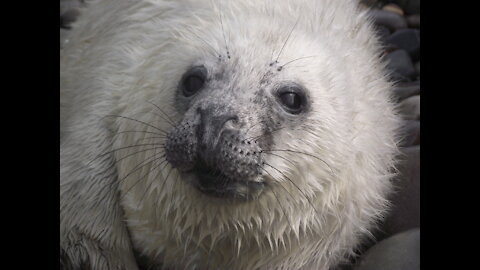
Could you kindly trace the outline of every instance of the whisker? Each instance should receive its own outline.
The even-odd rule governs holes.
[[[120,199],[121,199],[128,194],[128,192],[142,180],[147,176],[155,169],[162,165],[166,160],[163,160],[158,164],[154,166],[152,166],[148,172],[141,177],[130,187],[126,190]],[[147,164],[161,159],[163,157],[158,157],[160,158],[155,158],[155,159],[147,163]],[[143,166],[139,168],[141,168],[145,166],[146,164]],[[120,180],[121,181],[124,179]]]
[[[317,159],[324,163],[330,170],[333,175],[335,175],[333,170],[329,164],[322,159],[314,155],[307,153],[293,150],[283,149],[270,149],[268,150],[262,150],[262,152],[275,152],[273,151],[280,152],[290,152],[294,153],[303,154]]]
[[[97,194],[103,194],[105,189],[108,188],[109,192],[111,190],[117,190],[118,192],[118,189],[113,189],[110,187],[118,185],[116,181],[107,181],[111,183],[109,184],[104,185],[99,189]],[[111,179],[109,178],[114,177],[117,175],[117,171],[115,170],[111,170],[113,171],[100,179]],[[107,171],[111,169],[115,164],[114,162],[112,165],[108,167],[105,171]],[[89,191],[90,190],[86,190],[87,194],[90,194]],[[102,200],[98,200],[99,203]],[[93,186],[89,187],[92,188]]]
[[[121,179],[118,181],[120,182],[124,180],[130,176],[130,175],[147,165],[153,162],[162,158],[165,158],[165,155],[158,157],[155,155],[152,156],[146,159],[142,162],[138,164],[125,176]],[[167,159],[163,160],[166,161],[166,160]]]
[[[293,129],[296,130],[300,130],[308,133],[316,137],[319,135],[317,134],[316,134],[309,130],[301,128],[297,128],[299,129]]]
[[[154,199],[154,213],[155,217],[154,222],[154,227],[157,227],[157,222],[159,219],[157,217],[157,211],[159,199],[158,197],[155,201]],[[168,176],[173,169],[172,165],[170,168],[169,174],[168,172],[167,178],[164,180],[164,184],[168,179]],[[159,173],[167,166],[165,165],[162,169],[158,171],[155,177],[158,177]],[[169,212],[169,208],[168,207],[166,214],[167,216]],[[177,172],[177,180],[179,175]],[[167,161],[167,165],[169,164]],[[163,190],[163,185],[162,188]]]
[[[188,29],[185,30],[187,31],[193,35],[201,41],[203,42],[213,50],[216,55],[214,56],[218,56],[221,57],[221,55],[213,46],[198,35],[195,32]]]
[[[156,116],[157,116],[163,119],[163,121],[164,119],[166,123],[173,128],[176,126],[174,125],[168,120],[166,118],[159,114],[155,112],[150,112],[153,114]]]
[[[165,147],[156,147],[154,148],[150,148],[141,150],[127,155],[117,160],[116,161],[117,164],[118,162],[127,158],[136,154],[144,152],[151,150],[163,149]]]
[[[144,133],[158,135],[165,135],[161,133],[152,132],[148,131],[134,130],[127,130],[129,131],[124,131],[118,132],[115,134],[113,135],[115,136],[122,135],[120,134],[127,133]]]
[[[273,133],[285,128],[287,127],[281,127],[279,128],[269,132],[267,132],[258,136],[252,137],[245,139],[246,140],[255,140],[255,141],[260,138],[265,136],[273,134]]]
[[[152,102],[148,101],[147,102],[154,106],[168,118],[164,118],[162,117],[162,118],[168,122],[173,126],[171,127],[175,127],[174,121],[172,121],[172,119],[157,105]],[[161,117],[159,114],[158,116],[160,116]]]
[[[145,197],[146,197],[147,192],[152,188],[152,186],[155,182],[156,181],[151,181],[149,185],[146,187],[144,192],[140,198],[141,198],[137,204],[137,210],[143,202]],[[165,168],[163,166],[162,169],[158,170],[160,171]]]
[[[273,192],[274,196],[283,212],[286,219],[291,229],[292,228],[293,230],[293,227],[284,208],[280,202],[280,200],[279,200],[277,195],[274,191],[273,189],[269,189]],[[275,179],[266,169],[259,167],[262,169],[274,179]]]
[[[296,198],[282,185],[281,185],[280,181],[279,181],[271,174],[265,169],[264,168],[260,168],[262,169],[268,174],[273,178],[271,179],[275,179],[280,187],[284,189],[287,193],[293,200],[293,201],[297,202]]]
[[[137,203],[137,207],[138,209],[140,205],[143,201],[145,197],[148,190],[152,187],[153,183],[157,182],[154,180],[146,187],[144,192],[140,198],[138,205]],[[163,167],[159,170],[158,171],[154,178],[158,177],[159,173],[165,169],[165,168],[168,164],[169,163],[165,163]]]
[[[245,134],[249,134],[248,133],[252,128],[261,123],[264,123],[265,121],[266,120],[262,120],[258,122],[253,125],[248,129],[247,130],[245,133]]]
[[[174,181],[174,186],[173,190],[177,190],[177,183],[179,182],[178,179],[180,175],[180,172],[179,174],[177,170],[177,175]],[[170,212],[170,208],[171,210],[170,206],[169,209],[168,207],[165,213],[165,217],[166,215],[167,217]],[[157,205],[158,200],[155,200],[154,205],[156,209]]]
[[[104,117],[116,117],[125,119],[133,121],[144,124],[145,125],[153,128],[164,133],[165,134],[167,134],[167,132],[159,128],[145,122],[139,120],[124,116],[118,115],[107,115]]]
[[[305,57],[301,57],[290,61],[278,67],[277,71],[281,71],[285,66],[296,61],[308,58],[317,57],[315,56],[307,56]]]
[[[264,164],[269,166],[281,173],[284,176],[299,190],[308,201],[309,203],[315,211],[317,214],[318,212],[311,202],[308,198],[300,189],[291,179],[287,177],[281,172],[277,169],[270,165],[266,163],[264,163]],[[273,176],[265,169],[261,167],[260,168],[262,169],[274,179],[277,180],[278,186],[280,186],[293,200],[293,201],[297,202],[297,199],[282,185],[280,181],[279,181]],[[318,220],[317,219],[317,224],[321,225]],[[272,190],[273,192],[273,189]]]
[[[100,154],[89,162],[88,164],[87,162],[87,166],[91,165],[92,163],[93,162],[99,158],[114,152],[130,148],[143,146],[160,146],[158,148],[164,148],[163,144],[153,143],[150,144],[139,144],[122,147],[114,149],[104,153]],[[158,145],[163,145],[161,146]]]
[[[316,209],[312,202],[310,200],[308,196],[299,188],[297,184],[296,184],[287,176],[282,172],[276,168],[265,162],[262,163],[274,169],[281,174],[293,184],[303,195],[307,200],[315,211],[317,213],[319,213]]]
[[[170,174],[173,170],[173,167],[170,167],[170,169],[168,173],[167,172],[167,176],[163,182],[161,187],[160,190],[163,190],[164,187],[169,178]]]
[[[291,35],[294,30],[300,19],[300,18],[299,16],[295,23],[285,41],[275,61],[276,62],[278,62],[278,60],[281,54]]]
[[[295,164],[290,160],[282,156],[272,153],[267,153],[262,150],[260,153],[264,153],[270,155],[276,156],[285,160],[289,162],[295,167],[296,167],[296,164]]]
[[[226,40],[224,28],[223,23],[222,16],[222,12],[221,7],[220,5],[219,11],[219,15],[222,31],[223,36],[225,44],[227,56],[228,59],[232,58],[230,56],[230,54]],[[221,5],[221,2],[218,3]]]
[[[141,140],[156,139],[164,139],[168,137],[165,136],[154,136],[150,137],[146,137],[139,139]]]

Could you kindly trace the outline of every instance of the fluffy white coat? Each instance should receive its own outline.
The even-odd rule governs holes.
[[[352,254],[353,249],[385,212],[396,151],[396,130],[398,121],[390,97],[391,84],[387,82],[379,56],[379,46],[366,13],[359,10],[355,1],[343,0],[296,1],[278,0],[213,1],[205,0],[104,0],[92,1],[74,26],[67,45],[61,52],[60,226],[60,254],[66,257],[73,268],[88,265],[93,269],[138,269],[133,253],[133,247],[154,267],[168,269],[305,269],[328,269]],[[241,68],[235,83],[244,89],[252,88],[277,57],[279,65],[284,65],[280,79],[300,81],[309,91],[313,110],[300,129],[275,132],[274,147],[311,153],[311,156],[285,151],[279,156],[270,155],[266,159],[275,169],[265,166],[265,177],[273,188],[256,200],[246,203],[231,204],[207,197],[180,179],[176,170],[160,160],[152,160],[151,156],[163,151],[150,145],[163,143],[162,133],[172,126],[150,102],[161,107],[172,121],[179,121],[182,115],[175,111],[174,94],[182,74],[191,64],[216,61],[220,54],[227,63]],[[227,61],[227,49],[231,58]]]

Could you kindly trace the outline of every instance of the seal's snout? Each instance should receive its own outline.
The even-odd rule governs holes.
[[[211,107],[206,109],[197,109],[197,113],[199,114],[200,118],[200,122],[198,126],[196,131],[197,139],[203,154],[205,152],[215,151],[220,138],[224,130],[233,130],[238,128],[234,126],[238,124],[238,116],[230,112],[219,113],[217,109]]]
[[[210,107],[206,109],[195,109],[195,115],[188,116],[168,134],[166,146],[166,157],[169,162],[183,173],[193,175],[195,179],[192,184],[205,193],[219,197],[247,197],[256,193],[263,188],[260,165],[262,164],[261,147],[253,140],[247,136],[246,130],[249,130],[244,122],[231,110],[227,110]]]

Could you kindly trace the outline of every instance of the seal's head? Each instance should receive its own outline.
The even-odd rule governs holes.
[[[330,265],[352,250],[360,234],[366,232],[385,209],[391,171],[396,151],[395,133],[397,121],[389,95],[390,83],[386,81],[378,54],[378,47],[365,14],[360,15],[348,1],[331,1],[327,4],[318,4],[314,1],[294,1],[277,5],[272,2],[229,2],[217,9],[204,3],[188,2],[187,9],[170,2],[150,1],[152,6],[144,9],[141,17],[154,19],[135,21],[136,30],[111,42],[122,49],[107,54],[117,66],[108,86],[119,90],[116,113],[129,118],[118,118],[113,126],[118,135],[114,141],[118,163],[122,203],[135,246],[153,258],[159,254],[163,263],[178,266],[178,254],[184,254],[192,265],[233,265],[239,269],[258,269],[258,265],[271,265],[270,269],[296,269],[314,260],[320,265]],[[231,261],[238,254],[248,255],[248,260]],[[210,256],[210,250],[215,250],[215,256]]]
[[[229,64],[219,61],[212,67],[208,68],[204,65],[189,67],[178,85],[176,98],[184,117],[168,134],[165,148],[166,158],[180,173],[184,179],[206,194],[213,196],[249,199],[260,194],[267,184],[265,180],[265,156],[273,150],[272,132],[302,120],[308,112],[310,102],[307,91],[303,86],[291,81],[277,82],[273,88],[269,83],[274,76],[271,66],[264,62],[264,77],[257,82],[248,83],[253,74],[248,74],[246,78],[242,78],[241,65],[228,69]],[[240,80],[247,81],[239,85]],[[231,82],[236,77],[236,82]]]

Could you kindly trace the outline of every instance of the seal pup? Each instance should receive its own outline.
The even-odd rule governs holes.
[[[390,96],[391,85],[386,78],[377,40],[366,12],[360,11],[355,1],[344,0],[298,1],[233,1],[103,0],[90,2],[74,25],[67,44],[61,52],[60,191],[60,264],[65,269],[197,269],[330,269],[353,253],[354,248],[385,212],[397,147],[396,131],[398,122]]]

